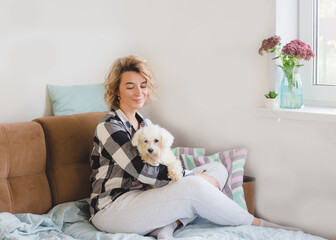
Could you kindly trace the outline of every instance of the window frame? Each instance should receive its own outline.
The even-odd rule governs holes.
[[[303,90],[303,97],[305,105],[315,106],[332,107],[336,107],[336,85],[331,85],[317,84],[317,55],[313,60],[303,62],[304,65],[301,69],[301,75]],[[299,4],[298,21],[299,19],[298,33],[299,39],[311,45],[315,53],[317,54],[318,46],[318,41],[316,35],[318,32],[318,25],[315,8],[317,7],[317,0],[299,0]]]

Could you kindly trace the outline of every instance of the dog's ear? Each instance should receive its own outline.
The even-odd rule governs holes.
[[[139,129],[133,136],[131,142],[131,144],[135,147],[137,147],[139,143],[140,130],[142,129]]]
[[[166,148],[170,148],[172,146],[174,139],[173,135],[165,129],[163,128],[161,128],[161,141],[164,147]]]

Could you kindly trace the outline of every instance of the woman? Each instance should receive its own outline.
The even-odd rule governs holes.
[[[91,157],[92,171],[90,178],[92,185],[92,193],[90,199],[91,221],[99,230],[114,233],[120,232],[125,233],[136,233],[144,235],[149,234],[160,239],[170,238],[177,226],[184,226],[199,216],[207,219],[217,224],[234,226],[243,225],[249,225],[284,228],[257,218],[247,212],[226,196],[219,191],[225,186],[228,173],[223,165],[218,163],[205,165],[197,168],[192,171],[184,171],[182,179],[172,184],[167,176],[167,169],[164,165],[152,166],[144,163],[139,156],[136,148],[131,145],[131,139],[136,130],[152,123],[137,112],[153,98],[156,86],[151,68],[146,61],[137,56],[128,56],[116,60],[112,66],[108,75],[105,86],[106,90],[105,97],[111,111],[100,120],[97,126],[94,139],[94,146]],[[147,189],[149,183],[158,188]]]

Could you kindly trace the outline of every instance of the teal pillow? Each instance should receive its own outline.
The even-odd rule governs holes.
[[[107,106],[104,100],[104,92],[105,94],[104,84],[99,84],[77,85],[68,86],[52,85],[48,84],[47,86],[50,99],[51,99],[53,111],[55,116],[62,115],[68,115],[81,113],[92,112],[102,112],[108,110]]]

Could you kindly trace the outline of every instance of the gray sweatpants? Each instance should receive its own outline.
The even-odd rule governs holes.
[[[101,210],[92,218],[92,222],[99,230],[112,233],[135,233],[144,235],[156,229],[167,225],[179,220],[185,225],[191,222],[198,216],[202,217],[220,225],[227,226],[250,225],[253,221],[254,217],[225,195],[214,186],[198,176],[186,176],[177,182],[173,182],[163,187],[149,190],[137,190],[126,193],[121,196]],[[220,163],[210,163],[193,169],[194,172],[201,172],[205,169],[208,174],[216,178],[222,188],[224,187],[228,176],[226,168]]]

